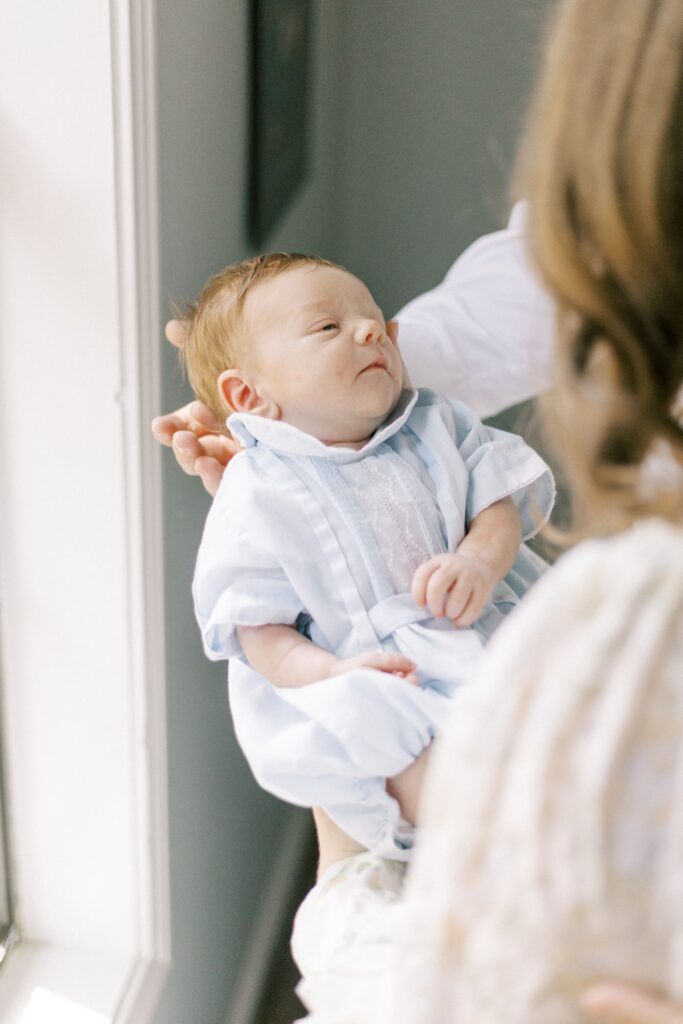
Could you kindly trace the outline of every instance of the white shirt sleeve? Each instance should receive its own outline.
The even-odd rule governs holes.
[[[273,492],[263,485],[252,469],[245,455],[237,455],[226,471],[207,518],[197,558],[192,588],[196,618],[202,635],[205,653],[210,660],[220,660],[243,656],[236,629],[238,625],[257,626],[271,624],[294,625],[304,609],[301,600],[285,572],[276,553],[272,527],[268,532],[269,517],[263,510],[273,509]],[[279,523],[276,505],[274,521]]]
[[[409,303],[396,315],[400,325],[399,342],[413,387],[428,387],[469,404],[482,418],[541,393],[551,382],[555,327],[555,307],[529,262],[526,250],[527,203],[518,203],[513,210],[507,228],[476,240],[455,262],[440,285]]]

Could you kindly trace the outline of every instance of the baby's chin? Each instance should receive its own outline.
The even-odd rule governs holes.
[[[354,400],[354,407],[359,413],[363,411],[368,415],[388,415],[398,403],[403,389],[402,383],[391,377],[380,369],[364,380],[365,387],[355,393]]]
[[[349,415],[349,425],[354,424],[358,439],[369,438],[380,425],[391,416],[399,401],[400,396],[388,402],[375,402],[355,408],[353,415]]]
[[[328,417],[323,423],[312,425],[308,431],[326,444],[335,445],[359,445],[367,441],[391,413],[397,404],[397,399],[388,404],[375,403],[371,405],[356,406],[347,413],[339,410],[336,415]]]
[[[402,389],[395,389],[385,395],[379,393],[373,396],[369,396],[368,401],[363,403],[361,407],[357,411],[360,415],[364,415],[371,419],[378,420],[378,424],[388,417],[397,406],[401,397]]]

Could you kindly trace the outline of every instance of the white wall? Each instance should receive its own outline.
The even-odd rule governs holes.
[[[37,4],[3,5],[0,35],[0,62],[3,66],[0,236],[2,366],[0,372],[0,509],[2,516],[2,620],[6,726],[10,757],[9,792],[20,919],[24,939],[56,945],[132,952],[136,949],[135,868],[131,855],[134,815],[129,724],[131,714],[123,392],[119,322],[109,14],[106,6],[71,0],[57,8]]]
[[[543,16],[553,4],[548,0],[346,0],[345,38],[342,185],[339,200],[345,213],[340,222],[343,260],[371,285],[387,314],[395,311],[409,299],[437,283],[458,254],[479,235],[500,226],[507,211],[508,176],[536,60],[535,51]]]

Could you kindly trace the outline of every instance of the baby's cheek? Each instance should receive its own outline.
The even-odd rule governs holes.
[[[338,359],[334,361],[332,374],[336,383],[341,383],[349,377],[350,369],[348,363],[342,359]]]

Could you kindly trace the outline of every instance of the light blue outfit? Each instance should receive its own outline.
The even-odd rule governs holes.
[[[230,462],[208,517],[198,557],[194,583],[195,608],[207,655],[214,660],[230,658],[230,703],[238,739],[260,785],[287,801],[306,806],[322,806],[347,833],[379,855],[407,859],[413,831],[400,817],[397,805],[386,793],[385,780],[410,764],[439,731],[459,687],[465,683],[488,637],[543,570],[543,563],[523,545],[510,573],[498,584],[480,620],[471,629],[458,629],[415,605],[409,590],[416,566],[436,554],[457,549],[473,517],[497,500],[512,495],[520,513],[524,540],[533,535],[548,517],[554,498],[554,483],[547,465],[520,437],[484,426],[467,406],[425,390],[404,392],[395,411],[360,450],[330,447],[288,424],[247,414],[231,415],[227,425],[245,448]],[[391,674],[363,669],[297,688],[278,688],[257,674],[246,662],[237,639],[237,625],[295,624],[317,645],[342,657],[380,648],[400,651],[417,661],[421,686],[417,687]]]

